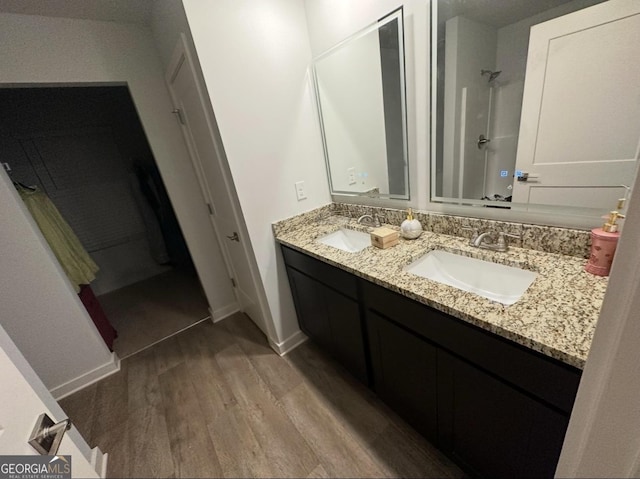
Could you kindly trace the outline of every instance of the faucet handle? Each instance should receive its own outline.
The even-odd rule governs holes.
[[[522,239],[522,232],[518,235],[516,235],[504,232],[499,232],[498,241],[497,239],[497,244],[499,248],[504,248],[504,251],[506,251],[508,247],[507,239],[506,241],[505,237],[508,237],[518,239]]]
[[[472,231],[473,233],[471,238],[470,239],[469,243],[470,245],[474,245],[474,243],[478,237],[479,233],[479,232],[478,228],[467,226],[463,226],[461,229],[463,230]]]

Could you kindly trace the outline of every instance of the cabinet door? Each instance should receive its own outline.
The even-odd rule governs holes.
[[[323,287],[325,295],[331,334],[332,352],[335,358],[350,372],[358,379],[368,385],[368,378],[364,343],[359,304],[355,301],[342,295],[329,288]]]
[[[367,323],[372,363],[374,389],[378,395],[410,424],[429,439],[435,442],[437,435],[436,353],[436,348],[416,335],[370,310],[367,313]]]
[[[291,268],[287,268],[293,295],[299,323],[301,330],[320,345],[328,348],[331,344],[331,332],[328,317],[327,305],[325,299],[324,288],[321,284],[296,270]]]
[[[567,417],[464,361],[438,350],[438,372],[439,444],[442,449],[477,475],[491,477],[553,477],[559,456],[568,421]]]
[[[310,277],[303,274],[292,268],[287,268],[299,322],[300,328],[314,341],[326,349],[344,367],[363,383],[368,384],[368,376],[359,304],[358,302],[339,293]]]

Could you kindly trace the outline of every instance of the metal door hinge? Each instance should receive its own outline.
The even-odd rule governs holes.
[[[233,287],[236,288],[236,283],[234,278],[230,278],[231,282]]]
[[[34,449],[42,455],[56,455],[65,432],[72,427],[70,419],[66,419],[55,424],[46,413],[42,413],[38,418],[28,442]]]
[[[186,123],[185,121],[181,110],[176,108],[177,109],[172,110],[172,114],[173,112],[177,117],[179,121],[182,125],[186,125]]]

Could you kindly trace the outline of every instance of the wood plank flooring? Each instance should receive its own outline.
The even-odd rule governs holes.
[[[109,453],[108,477],[465,477],[461,471],[385,406],[378,398],[309,341],[282,358],[270,349],[264,336],[245,315],[239,313],[217,324],[206,321],[123,361],[120,372],[61,401],[61,405],[90,445]]]

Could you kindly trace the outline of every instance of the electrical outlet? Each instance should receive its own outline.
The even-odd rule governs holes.
[[[305,189],[304,181],[300,181],[295,183],[295,187],[296,191],[297,199],[299,201],[306,199],[307,197]]]
[[[348,185],[351,185],[356,184],[356,174],[355,167],[352,167],[347,169],[348,181]]]

